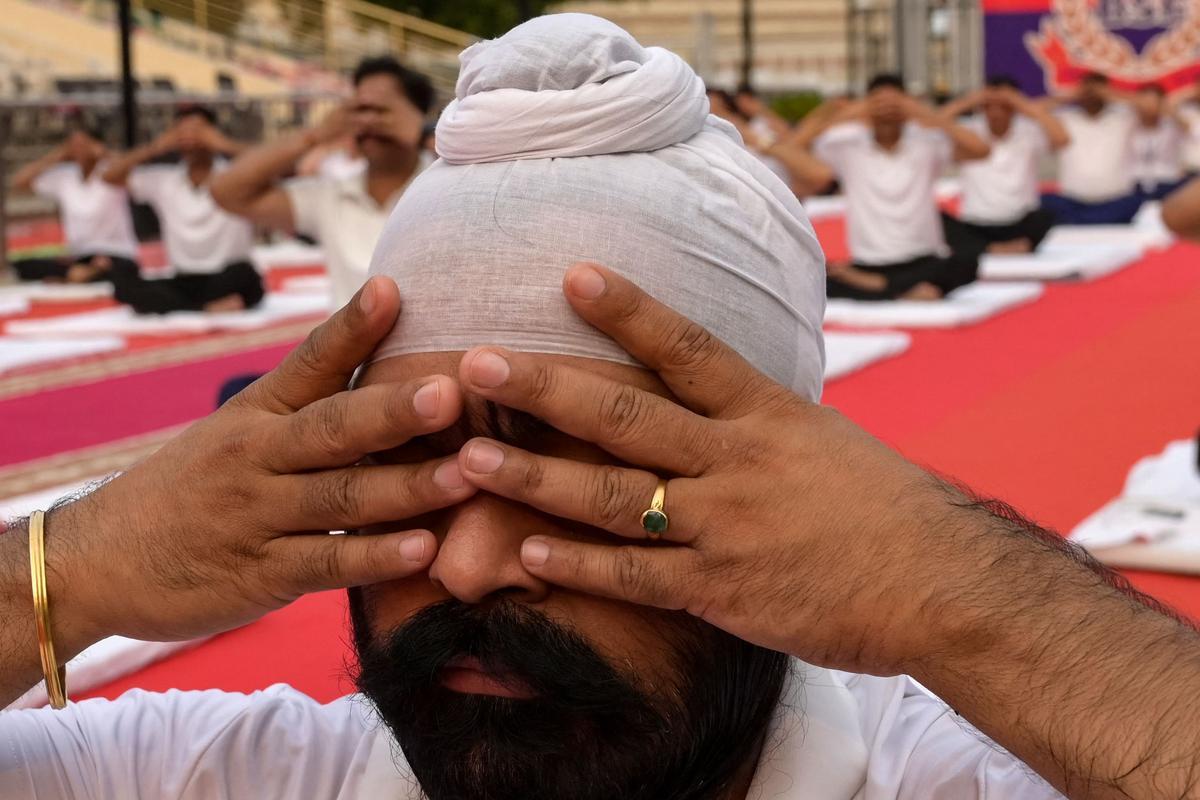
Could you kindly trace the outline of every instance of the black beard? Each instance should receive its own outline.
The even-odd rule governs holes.
[[[674,685],[656,687],[653,698],[607,663],[579,634],[520,604],[505,600],[485,609],[450,600],[425,608],[381,643],[372,642],[360,593],[351,591],[351,611],[359,660],[358,686],[393,733],[425,795],[432,800],[715,800],[725,797],[738,773],[759,752],[789,669],[787,656],[748,644],[688,617],[665,632],[675,656],[673,665],[680,678]],[[529,700],[462,694],[443,688],[439,677],[451,658],[476,657],[490,670],[514,676],[535,695]]]

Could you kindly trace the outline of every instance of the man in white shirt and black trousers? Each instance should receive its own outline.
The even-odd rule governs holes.
[[[1061,122],[1046,109],[1020,92],[1015,81],[1007,76],[995,76],[982,88],[946,105],[941,111],[950,121],[971,113],[963,124],[990,144],[991,153],[988,158],[962,164],[959,175],[962,183],[962,203],[957,217],[943,212],[943,223],[947,242],[954,252],[1028,253],[1035,250],[1054,224],[1054,215],[1040,208],[1039,167],[1045,156],[1068,145],[1071,139]]]
[[[1059,193],[1043,195],[1043,208],[1055,214],[1056,224],[1129,224],[1144,201],[1134,174],[1134,140],[1139,121],[1138,116],[1127,97],[1111,88],[1107,77],[1097,72],[1085,76],[1074,93],[1053,97],[1049,102],[1066,105],[1056,113],[1070,137],[1070,143],[1059,152]]]
[[[65,257],[39,257],[14,260],[13,267],[20,280],[79,283],[106,280],[114,264],[135,271],[138,247],[132,222],[128,197],[125,191],[104,181],[102,176],[106,167],[107,149],[98,133],[87,128],[80,116],[69,122],[71,132],[62,144],[18,171],[13,180],[13,189],[19,192],[30,192],[54,200],[57,205],[67,249]]]
[[[978,252],[953,253],[945,241],[935,191],[937,179],[949,164],[986,158],[990,151],[987,143],[976,133],[939,114],[936,110],[906,93],[900,76],[884,74],[872,79],[865,100],[847,105],[841,112],[834,114],[808,144],[815,163],[805,179],[820,191],[839,180],[847,199],[848,239],[852,265],[829,265],[828,296],[867,300],[908,299],[936,299],[975,280],[978,268]]]
[[[103,177],[112,185],[127,187],[134,199],[152,206],[160,222],[165,250],[175,275],[167,279],[145,280],[133,269],[115,269],[113,275],[116,299],[133,307],[139,313],[165,313],[173,311],[225,312],[252,308],[262,301],[265,291],[262,279],[249,259],[255,233],[251,223],[225,212],[215,204],[210,189],[211,180],[228,165],[225,160],[244,149],[218,130],[214,113],[198,105],[181,108],[174,125],[150,144],[135,149],[115,160]],[[172,163],[151,163],[173,153],[180,159]]]

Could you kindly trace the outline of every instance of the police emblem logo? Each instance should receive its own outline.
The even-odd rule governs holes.
[[[1193,73],[1200,44],[1200,0],[1053,0],[1050,14],[1043,19],[1039,30],[1026,35],[1026,46],[1045,71],[1047,88],[1054,89],[1074,84],[1084,72],[1102,72],[1118,83],[1138,84],[1153,81],[1175,84],[1174,75],[1185,81],[1183,73]]]

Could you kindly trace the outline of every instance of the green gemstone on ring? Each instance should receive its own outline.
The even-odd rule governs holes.
[[[658,510],[650,509],[643,513],[641,520],[642,527],[647,533],[654,534],[661,534],[667,531],[668,527],[668,518],[666,514]]]

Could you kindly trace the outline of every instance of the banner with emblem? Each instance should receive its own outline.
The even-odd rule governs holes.
[[[985,19],[985,71],[987,75],[1005,74],[1013,76],[1027,93],[1042,94],[1074,85],[1084,75],[1093,71],[1107,75],[1116,87],[1131,89],[1156,81],[1169,91],[1194,83],[1200,76],[1200,0],[983,0]]]

